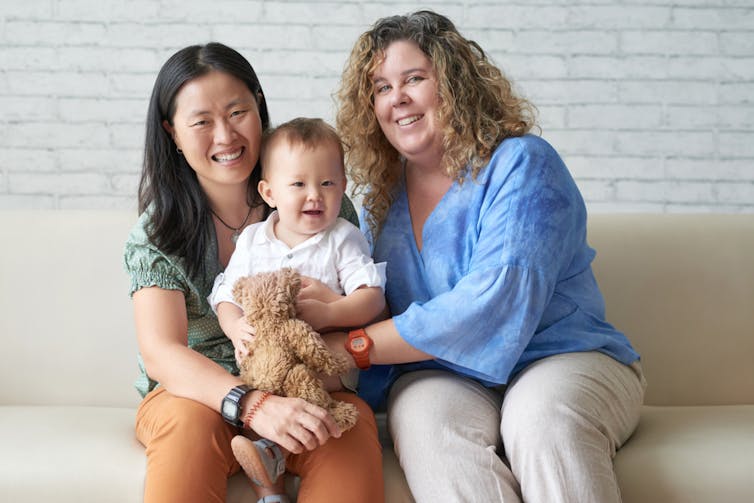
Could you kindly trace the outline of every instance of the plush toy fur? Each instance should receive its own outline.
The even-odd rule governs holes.
[[[237,303],[242,306],[247,321],[255,330],[254,342],[247,344],[249,355],[240,363],[241,377],[245,383],[253,388],[288,397],[299,397],[328,410],[343,431],[350,429],[356,422],[358,415],[356,407],[350,403],[334,400],[316,374],[339,375],[348,370],[347,359],[330,351],[319,334],[309,325],[296,317],[295,300],[301,288],[301,279],[298,272],[288,267],[275,271],[242,277],[235,283],[233,293]]]

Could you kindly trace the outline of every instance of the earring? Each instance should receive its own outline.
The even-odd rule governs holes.
[[[183,153],[183,152],[180,148],[176,146],[176,152],[180,155],[184,154]]]

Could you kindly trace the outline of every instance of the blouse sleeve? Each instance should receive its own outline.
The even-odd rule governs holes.
[[[133,295],[136,291],[146,287],[157,287],[169,290],[180,290],[185,292],[189,289],[185,271],[180,266],[174,258],[166,256],[147,240],[143,230],[137,225],[129,236],[125,246],[124,255],[124,267],[130,278],[130,286],[129,295]]]
[[[578,189],[555,151],[521,151],[504,158],[505,162],[497,165],[491,162],[487,169],[491,169],[476,216],[477,237],[473,245],[458,244],[461,249],[453,257],[469,256],[467,269],[452,287],[424,302],[415,302],[393,319],[401,336],[418,349],[437,356],[438,361],[488,381],[504,384],[541,323],[561,272],[571,261],[576,244],[584,236],[585,210]],[[453,229],[444,228],[446,232],[453,233]]]

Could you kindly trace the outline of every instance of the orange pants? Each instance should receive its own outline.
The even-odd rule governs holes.
[[[228,477],[240,470],[230,447],[230,441],[239,431],[224,421],[219,413],[193,400],[175,397],[162,388],[157,388],[145,397],[138,410],[136,420],[136,436],[146,448],[147,464],[144,503],[207,503],[212,502],[225,503]],[[292,454],[285,460],[288,471],[301,476],[298,503],[335,502],[384,502],[381,448],[372,411],[366,404],[352,393],[336,392],[333,397],[355,404],[360,414],[357,425],[339,438],[331,438],[324,445],[301,454]]]

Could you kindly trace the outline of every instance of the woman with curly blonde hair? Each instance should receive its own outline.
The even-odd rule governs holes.
[[[357,187],[375,189],[365,194],[366,206],[371,209],[370,225],[376,231],[390,201],[390,192],[398,180],[400,171],[399,152],[391,145],[374,119],[372,106],[374,102],[372,75],[384,56],[384,50],[392,41],[406,37],[416,43],[433,63],[437,77],[437,91],[440,99],[437,109],[437,118],[442,127],[444,153],[441,167],[449,177],[460,182],[469,174],[474,178],[487,163],[496,146],[505,138],[524,135],[534,126],[535,109],[527,100],[516,95],[511,84],[497,67],[490,62],[479,45],[462,37],[447,19],[427,12],[419,12],[405,19],[405,26],[400,23],[384,23],[370,32],[365,33],[357,40],[342,78],[342,84],[338,97],[341,104],[337,119],[344,143],[350,146],[348,157],[352,168],[350,174]],[[442,37],[427,36],[429,29],[443,30]],[[420,29],[412,29],[411,22]]]
[[[331,348],[352,354],[354,365],[370,371],[361,373],[360,392],[376,409],[387,404],[389,430],[415,501],[619,502],[620,495],[611,460],[617,448],[630,436],[637,423],[645,387],[638,356],[623,333],[606,322],[604,303],[590,266],[595,254],[586,241],[586,207],[575,183],[557,152],[542,138],[527,133],[534,127],[533,106],[513,92],[511,84],[477,44],[463,37],[449,19],[431,11],[381,19],[356,41],[343,75],[337,125],[344,141],[352,181],[362,189],[364,212],[376,261],[387,263],[386,297],[393,317],[330,339]]]

